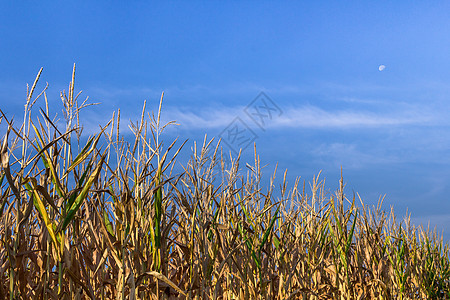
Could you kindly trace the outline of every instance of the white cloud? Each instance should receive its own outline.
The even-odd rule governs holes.
[[[375,127],[410,124],[426,124],[433,121],[433,116],[419,108],[420,112],[413,109],[394,113],[376,113],[364,111],[348,110],[336,110],[338,111],[327,110],[314,106],[303,106],[299,107],[293,107],[284,111],[282,115],[278,117],[274,116],[272,120],[264,118],[268,128],[317,128],[332,129],[334,128]],[[243,118],[248,118],[244,112],[243,107],[222,108],[203,108],[196,111],[189,110],[183,111],[179,109],[167,107],[163,115],[169,118],[175,120],[184,127],[194,129],[205,128],[214,128],[227,126],[237,115]]]
[[[344,110],[340,111],[329,111],[313,106],[306,106],[298,108],[293,108],[289,110],[279,118],[270,123],[278,127],[284,126],[287,127],[326,128],[365,127],[375,127],[391,125],[411,124],[416,123],[422,123],[430,121],[429,117],[425,115],[419,115],[414,112],[402,112],[395,114],[374,113],[363,111]]]

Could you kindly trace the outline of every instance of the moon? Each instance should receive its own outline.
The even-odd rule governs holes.
[[[382,64],[382,65],[379,66],[378,69],[380,72],[384,70],[386,67],[386,66]]]

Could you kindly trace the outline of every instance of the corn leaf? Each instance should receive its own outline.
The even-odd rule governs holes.
[[[33,178],[30,179],[25,181],[25,186],[28,191],[32,194],[33,198],[33,202],[36,208],[42,217],[45,225],[48,231],[51,238],[58,249],[59,249],[59,244],[54,231],[54,225],[52,221],[50,219],[46,210],[45,206],[36,189],[31,186],[27,181],[31,181],[34,186],[37,185],[36,180]]]
[[[85,179],[92,166],[92,165],[90,162],[89,164],[79,180],[78,183],[77,187],[80,188],[82,187]],[[70,197],[67,204],[66,205],[66,212],[71,208],[78,194],[77,192],[74,192]]]
[[[275,221],[277,218],[280,207],[279,205],[274,215],[271,220],[269,225],[264,234],[262,239],[260,243],[259,250],[260,251],[261,251],[269,236],[271,232],[274,225]]]
[[[82,150],[77,156],[67,170],[67,173],[71,171],[77,166],[85,160],[93,151],[95,149],[98,142],[100,138],[102,133],[99,133],[96,138],[92,137],[90,138],[85,146]],[[90,150],[87,149],[91,146]]]
[[[45,167],[49,168],[52,176],[52,181],[54,184],[57,192],[60,197],[65,198],[65,193],[64,193],[59,179],[55,169],[53,165],[53,163],[47,151],[44,151],[42,155],[41,156]],[[41,146],[37,145],[39,150],[40,150],[45,147],[45,142],[42,137],[40,133],[33,123],[31,123],[38,138],[41,144]]]
[[[76,213],[81,206],[82,203],[86,197],[88,193],[90,188],[100,173],[105,156],[102,156],[96,168],[90,176],[79,195],[77,197],[68,211],[68,212],[63,222],[62,229],[64,231],[70,223],[74,217]]]

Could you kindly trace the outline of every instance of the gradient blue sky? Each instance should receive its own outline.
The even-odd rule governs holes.
[[[77,64],[76,89],[102,105],[84,112],[84,124],[96,132],[98,123],[105,124],[115,110],[121,107],[123,119],[138,120],[144,99],[148,99],[148,107],[156,110],[161,92],[165,92],[163,119],[178,121],[181,125],[166,132],[167,137],[190,138],[186,152],[194,140],[201,141],[204,134],[217,137],[237,116],[257,135],[256,144],[268,176],[272,173],[275,162],[279,162],[280,176],[287,167],[291,184],[297,175],[308,181],[321,170],[331,192],[337,187],[341,165],[349,196],[357,191],[367,203],[375,204],[381,195],[386,195],[385,210],[392,204],[400,218],[409,207],[414,223],[429,222],[440,230],[447,228],[446,240],[450,234],[450,1],[344,1],[313,1],[309,4],[295,2],[239,1],[181,2],[149,3],[145,1],[120,1],[24,2],[1,1],[0,9],[0,108],[10,115],[22,115],[27,83],[31,84],[40,67],[45,67],[40,84],[50,83],[48,94],[54,113],[60,113],[59,91],[68,87],[73,63]],[[263,91],[282,110],[260,129],[245,112],[245,108]],[[252,146],[243,151],[243,160],[252,160]],[[377,68],[382,64],[387,67],[382,71]]]

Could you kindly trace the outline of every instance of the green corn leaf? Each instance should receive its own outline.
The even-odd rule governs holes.
[[[155,217],[154,221],[155,231],[154,230],[155,238],[155,245],[158,250],[160,246],[161,234],[160,227],[162,208],[162,189],[160,186],[156,191],[154,197],[154,201]],[[157,171],[156,178],[155,186],[159,186],[161,183],[161,164],[160,164]]]
[[[153,222],[151,218],[148,218],[149,223],[150,223],[149,227],[151,243],[153,245],[155,245],[155,239],[154,226]]]
[[[249,238],[248,238],[243,230],[243,228],[241,224],[242,223],[238,223],[238,229],[241,234],[242,237],[244,237],[246,245],[247,245],[248,249],[252,250],[252,245],[249,241]]]
[[[280,239],[278,239],[278,238],[275,234],[273,237],[274,244],[277,250],[279,250],[279,247],[281,243]]]
[[[254,229],[255,227],[255,225],[254,220],[253,220],[245,207],[245,205],[240,205],[240,206],[244,213],[248,221],[252,226]],[[238,199],[239,197],[239,202],[243,201],[242,200],[239,194],[237,194]]]
[[[82,150],[77,156],[67,170],[67,173],[71,171],[88,157],[90,153],[94,150],[100,137],[100,133],[95,140],[95,142],[89,150],[87,149],[90,147],[94,140],[94,137],[91,137],[88,141],[84,148]]]
[[[127,238],[130,230],[130,224],[127,224],[125,231],[124,238],[125,240]]]
[[[62,227],[62,231],[66,231],[65,230],[70,223],[74,217],[79,208],[80,208],[83,201],[86,197],[90,188],[100,173],[105,156],[102,156],[97,166],[93,172],[84,186],[82,190],[73,203],[64,219]]]
[[[81,188],[83,185],[85,179],[92,166],[92,165],[90,162],[89,164],[79,180],[77,186],[77,188]],[[78,194],[77,192],[74,192],[70,197],[66,205],[66,213],[71,208]]]
[[[110,185],[109,184],[108,189],[110,192],[111,197],[112,197],[114,204],[115,206],[117,202],[117,199],[114,193],[114,191],[112,185]]]
[[[107,231],[113,236],[115,236],[114,233],[112,225],[112,223],[111,223],[107,213],[105,209],[103,212],[103,214],[104,220]]]
[[[329,227],[330,230],[333,237],[334,238],[337,249],[342,262],[343,263],[345,268],[347,268],[347,264],[345,254],[344,256],[344,252],[341,247],[339,243],[339,241],[338,237],[331,224],[331,221],[328,221]],[[338,265],[341,266],[341,264]]]
[[[336,210],[333,202],[331,206],[332,208],[332,209],[336,224],[337,225],[340,236],[340,237],[344,237],[343,228],[339,219],[338,214]],[[339,242],[341,239],[342,238],[339,238]],[[337,239],[337,236],[336,237]]]
[[[38,185],[37,184],[36,179],[33,178],[25,180],[25,186],[28,191],[29,191],[30,197],[32,194],[33,198],[33,202],[36,208],[42,217],[44,221],[46,227],[48,231],[50,236],[57,248],[58,249],[59,249],[59,245],[58,240],[54,231],[55,225],[49,218],[49,217],[45,208],[45,206],[36,189],[31,186],[28,182],[31,181],[34,186]]]
[[[251,255],[258,269],[261,269],[261,263],[259,258],[257,257],[255,252],[253,250]]]
[[[71,166],[68,167],[67,172],[68,173],[81,163],[94,151],[101,136],[109,124],[108,122],[108,125],[103,128],[99,134],[95,138],[93,137],[90,138],[85,146],[82,150],[77,156],[72,163]],[[89,146],[91,148],[88,150]]]
[[[346,257],[344,252],[339,244],[337,244],[338,251],[340,255],[341,259],[341,261],[343,264],[346,271],[348,270],[347,259],[347,257]]]
[[[357,218],[358,211],[356,210],[352,226],[350,233],[348,237],[345,249],[345,254],[348,255],[348,251],[349,251],[351,245],[354,232],[356,222]]]
[[[267,229],[266,230],[260,243],[259,250],[260,251],[261,251],[269,236],[271,232],[272,228],[274,225],[275,221],[277,218],[280,207],[279,205],[274,215],[271,220]]]
[[[246,246],[250,250],[251,254],[252,257],[258,268],[259,269],[261,265],[260,262],[260,261],[256,255],[255,251],[253,250],[253,246],[251,242],[250,243],[250,238],[246,235],[241,224],[242,223],[238,223],[238,229],[243,237],[244,237]]]
[[[252,243],[251,243],[250,239],[247,235],[243,229],[242,225],[241,224],[240,222],[238,225],[238,228],[241,234],[245,239],[246,246],[247,246],[249,250],[253,253],[254,252]]]

